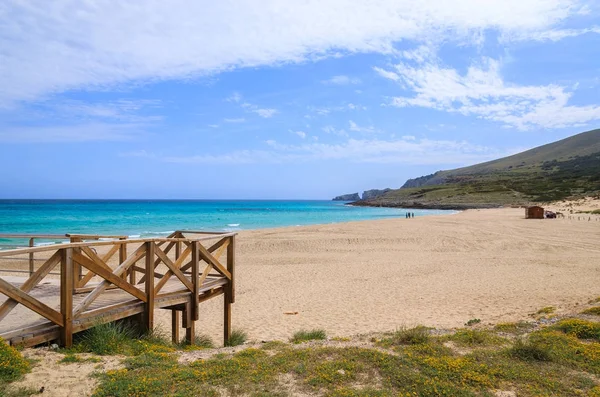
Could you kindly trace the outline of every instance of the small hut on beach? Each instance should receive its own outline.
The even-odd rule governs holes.
[[[537,206],[530,206],[525,208],[525,218],[528,219],[544,219],[544,214],[545,212],[543,207]]]

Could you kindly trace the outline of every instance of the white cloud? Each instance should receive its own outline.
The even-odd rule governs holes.
[[[298,145],[281,144],[274,140],[269,140],[265,142],[268,148],[264,150],[241,150],[223,154],[217,154],[176,157],[164,157],[162,161],[181,163],[206,164],[290,163],[317,161],[332,161],[343,160],[361,163],[390,163],[419,165],[430,164],[452,164],[463,165],[476,163],[511,154],[516,151],[501,152],[488,147],[475,145],[462,141],[430,140],[426,139],[418,140],[409,140],[350,139],[338,144],[328,144],[315,142]]]
[[[146,150],[142,149],[141,150],[137,150],[126,152],[119,153],[120,158],[121,157],[128,157],[147,158],[156,158],[156,155],[152,152],[147,152]]]
[[[209,124],[208,126],[212,128],[219,128],[219,125],[217,124]]]
[[[354,121],[350,120],[349,123],[349,129],[352,131],[370,134],[374,133],[378,133],[379,131],[372,126],[364,127],[365,126],[362,127],[356,124]]]
[[[88,123],[84,124],[32,127],[10,127],[0,128],[0,142],[5,143],[76,143],[100,141],[129,141],[137,139],[144,134],[143,125],[133,124]]]
[[[245,118],[225,118],[223,121],[227,123],[244,123],[246,121]]]
[[[294,131],[290,130],[289,132],[298,136],[303,139],[305,139],[307,135],[305,132],[301,131]]]
[[[278,110],[270,108],[258,108],[256,109],[252,109],[251,111],[257,114],[261,117],[266,118],[270,118],[279,112],[278,111]]]
[[[402,139],[408,141],[412,141],[416,140],[416,137],[411,135],[406,135],[402,136]]]
[[[391,71],[385,70],[381,68],[377,67],[372,68],[381,76],[388,79],[395,81],[396,81],[400,80],[400,76],[397,74]]]
[[[301,62],[352,53],[367,52],[392,53],[394,42],[410,40],[423,43],[452,41],[477,43],[486,31],[494,31],[507,38],[543,37],[585,11],[581,0],[501,0],[493,1],[467,0],[445,1],[384,0],[362,1],[331,0],[296,2],[281,0],[225,0],[213,2],[184,0],[150,0],[129,2],[114,0],[91,2],[61,0],[47,1],[23,0],[2,3],[0,11],[3,23],[0,38],[0,106],[11,106],[15,101],[32,100],[73,89],[103,89],[121,84],[173,79],[188,79],[238,68]],[[570,31],[568,35],[584,32]]]
[[[119,100],[104,102],[86,102],[75,100],[66,100],[47,102],[41,104],[40,106],[51,111],[53,118],[84,119],[100,119],[124,121],[134,123],[151,122],[160,121],[164,117],[157,115],[140,114],[141,111],[158,109],[162,106],[160,101],[156,100],[141,100],[121,99]]]
[[[501,64],[494,59],[483,58],[480,63],[471,65],[464,74],[460,74],[455,68],[445,67],[434,61],[413,65],[405,63],[396,64],[394,72],[400,77],[399,84],[415,95],[392,98],[391,105],[399,107],[426,107],[448,112],[454,112],[502,123],[523,130],[534,128],[558,128],[570,126],[579,126],[592,121],[600,120],[600,106],[575,106],[567,104],[572,94],[567,88],[556,85],[537,86],[512,84],[504,81],[500,72]]]
[[[226,98],[226,102],[232,102],[238,104],[241,108],[245,109],[245,111],[254,113],[264,118],[272,118],[275,114],[279,113],[277,109],[269,108],[262,108],[257,105],[244,101],[243,103],[243,96],[238,92],[234,92],[230,97]]]
[[[339,136],[346,137],[348,136],[348,133],[343,129],[337,129],[332,126],[326,126],[322,128],[322,132],[323,131],[328,134],[331,134]]]
[[[524,34],[519,35],[519,34],[507,35],[501,39],[503,40],[508,41],[525,40],[548,41],[556,42],[569,37],[574,37],[590,33],[600,34],[600,27],[596,26],[590,28],[576,29],[559,29],[547,30]]]
[[[353,85],[360,84],[361,80],[357,78],[353,78],[345,75],[338,75],[326,80],[325,80],[321,82],[325,84],[342,85]]]

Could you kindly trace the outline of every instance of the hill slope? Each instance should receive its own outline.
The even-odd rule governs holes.
[[[545,145],[511,156],[467,167],[439,172],[407,181],[401,189],[394,190],[377,199],[358,202],[359,205],[376,205],[418,207],[449,208],[487,207],[502,205],[561,200],[568,197],[600,193],[600,128]]]

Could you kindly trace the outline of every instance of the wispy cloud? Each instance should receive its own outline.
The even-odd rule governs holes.
[[[283,8],[278,1],[257,2],[252,0],[226,0],[215,2],[178,1],[174,3],[154,0],[126,2],[116,0],[90,3],[58,0],[31,2],[7,2],[2,8],[3,27],[0,37],[2,60],[0,64],[0,106],[9,106],[16,101],[33,101],[48,95],[74,89],[103,89],[117,85],[160,80],[196,78],[238,68],[301,62],[327,57],[361,53],[392,53],[397,41],[432,42],[454,42],[478,45],[488,32],[497,32],[501,37],[536,40],[561,38],[593,31],[588,29],[558,31],[569,19],[579,17],[587,11],[581,0],[504,0],[500,1],[460,0],[455,1],[437,0],[418,2],[411,0],[380,0],[342,4],[335,0],[312,2],[287,2]],[[45,72],[50,65],[52,73]]]
[[[440,61],[427,60],[422,63],[412,63],[403,62],[396,65],[392,72],[380,74],[399,83],[399,87],[413,94],[412,96],[398,96],[391,99],[391,105],[399,107],[424,107],[471,116],[502,123],[508,126],[523,130],[534,128],[559,128],[571,126],[581,126],[593,121],[600,120],[600,106],[596,105],[580,106],[568,104],[572,94],[569,88],[556,85],[521,85],[505,82],[501,74],[501,62],[490,58],[482,58],[480,62],[470,66],[464,74],[453,68],[441,65]]]
[[[506,155],[513,154],[517,150],[500,151],[484,146],[471,144],[464,141],[436,140],[423,139],[419,140],[412,136],[406,136],[401,139],[391,140],[369,139],[349,139],[339,144],[330,144],[315,142],[298,145],[283,144],[273,140],[265,141],[266,148],[259,150],[240,150],[222,154],[163,157],[162,161],[179,163],[196,164],[238,164],[263,163],[270,164],[324,161],[348,161],[360,163],[388,163],[417,165],[436,164],[451,164],[464,165],[489,160]]]
[[[243,109],[247,112],[255,113],[256,114],[263,118],[270,118],[280,112],[276,109],[272,108],[264,108],[252,103],[245,101],[242,95],[238,92],[235,92],[225,100],[228,102],[232,102],[238,104]]]
[[[226,118],[222,120],[224,121],[222,122],[229,123],[244,123],[246,121],[245,118]]]
[[[332,78],[325,80],[322,81],[323,84],[342,85],[353,85],[360,84],[361,80],[357,78],[344,75],[336,75],[338,76],[333,76]]]
[[[302,131],[296,131],[290,130],[289,132],[296,135],[304,140],[307,136],[306,132]]]
[[[380,132],[373,126],[360,126],[356,123],[350,119],[349,123],[349,127],[350,131],[353,131],[363,133],[371,134]]]
[[[130,141],[138,139],[145,134],[143,125],[129,124],[91,123],[86,124],[47,126],[11,127],[0,128],[0,142],[5,143],[27,143],[31,144],[46,143],[78,143],[100,141]]]

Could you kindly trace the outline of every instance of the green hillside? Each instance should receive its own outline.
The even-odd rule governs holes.
[[[373,205],[450,208],[484,207],[560,200],[575,196],[600,194],[600,129],[596,129],[514,155],[496,160],[467,167],[439,172],[407,181],[401,189],[394,190],[379,198],[359,203],[365,205]]]

